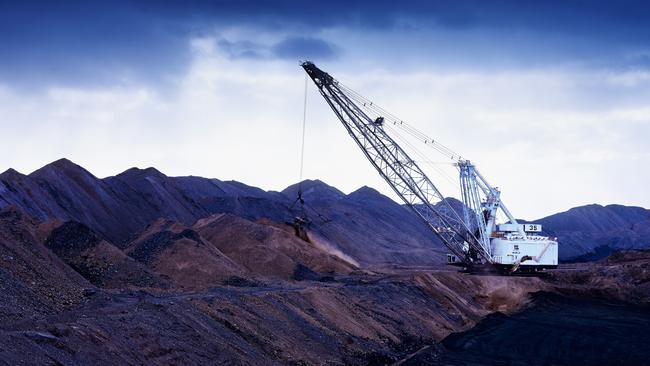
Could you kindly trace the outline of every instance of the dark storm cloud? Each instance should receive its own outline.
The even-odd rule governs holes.
[[[308,57],[336,58],[339,54],[337,46],[317,37],[317,31],[334,27],[343,27],[356,32],[372,31],[439,30],[449,32],[484,31],[494,38],[487,41],[499,44],[501,35],[524,34],[528,41],[523,51],[516,44],[508,57],[517,58],[519,53],[531,59],[535,57],[552,58],[551,52],[546,51],[535,54],[536,47],[550,42],[560,44],[559,52],[578,59],[603,58],[613,51],[645,54],[650,48],[650,6],[644,1],[538,1],[527,3],[519,1],[323,1],[188,1],[46,1],[3,2],[0,6],[0,81],[24,86],[57,83],[114,83],[117,74],[131,79],[158,82],[167,76],[182,72],[190,60],[188,38],[209,34],[220,27],[235,25],[269,31],[280,30],[293,35],[277,44],[258,45],[253,41],[224,41],[218,45],[233,58]],[[472,44],[458,46],[471,49]],[[638,65],[646,65],[642,58]]]
[[[56,83],[71,83],[78,84],[115,83],[116,71],[121,75],[139,79],[153,80],[159,78],[160,73],[181,71],[189,58],[186,39],[189,33],[187,27],[180,24],[142,16],[123,4],[112,5],[102,2],[81,2],[58,3],[54,2],[39,3],[29,2],[0,5],[0,80],[25,87]]]
[[[258,43],[250,41],[230,41],[226,39],[220,39],[217,43],[218,48],[233,59],[238,59],[242,58],[247,59],[261,59],[266,58],[267,47]]]
[[[314,29],[345,25],[357,28],[382,29],[400,27],[402,19],[412,19],[417,27],[434,27],[463,29],[486,27],[579,33],[587,36],[599,34],[625,35],[627,40],[634,38],[648,40],[648,20],[650,16],[650,6],[647,1],[633,0],[606,1],[564,0],[529,1],[503,0],[490,1],[478,0],[445,0],[441,1],[423,0],[408,1],[380,0],[344,1],[267,1],[251,0],[229,1],[211,1],[192,0],[179,2],[140,1],[130,3],[144,13],[155,14],[167,18],[184,18],[191,17],[197,20],[208,20],[218,19],[222,22],[274,27],[292,24]]]
[[[314,38],[292,37],[281,41],[272,48],[273,54],[280,58],[293,59],[315,59],[326,60],[335,58],[337,55],[337,51],[333,45],[321,39]]]
[[[335,59],[338,55],[338,50],[336,46],[324,40],[313,37],[288,37],[275,44],[270,45],[266,45],[246,40],[242,41],[232,41],[225,39],[220,39],[217,43],[218,48],[232,59],[268,59],[275,58],[295,60],[312,58],[322,60],[328,60]]]

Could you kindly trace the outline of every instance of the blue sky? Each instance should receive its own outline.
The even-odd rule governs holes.
[[[649,207],[650,119],[650,5],[640,1],[552,1],[527,3],[519,1],[362,1],[358,2],[164,1],[90,2],[86,1],[0,2],[0,123],[4,138],[0,148],[0,170],[11,167],[26,173],[61,157],[68,157],[102,178],[134,166],[155,166],[169,175],[199,175],[239,180],[268,189],[279,189],[298,180],[299,144],[304,79],[297,60],[310,59],[359,92],[475,161],[494,185],[500,186],[511,209],[520,217],[534,218],[586,203],[621,203]],[[305,177],[322,179],[348,192],[366,184],[390,193],[310,85]],[[453,184],[441,177],[443,192],[455,193]]]
[[[75,1],[26,1],[4,3],[0,15],[0,50],[4,56],[0,61],[2,79],[15,86],[36,87],[52,84],[91,85],[135,82],[160,83],[186,72],[192,61],[189,41],[193,38],[218,35],[222,30],[236,28],[252,30],[250,36],[235,40],[222,36],[217,41],[220,48],[232,58],[293,60],[306,56],[317,59],[349,61],[352,55],[365,54],[368,62],[396,70],[410,70],[414,67],[456,66],[504,69],[516,67],[542,67],[557,64],[618,69],[650,68],[650,57],[648,53],[650,5],[642,1],[554,1],[525,3],[518,1],[421,1],[398,3],[393,1],[327,2],[306,3],[297,1],[264,2],[260,1],[131,1],[99,2]],[[360,39],[358,44],[328,36],[328,32],[337,29]],[[259,34],[272,33],[276,35],[272,43],[258,38]],[[396,43],[390,45],[382,44],[384,36]],[[388,54],[398,59],[386,63]]]

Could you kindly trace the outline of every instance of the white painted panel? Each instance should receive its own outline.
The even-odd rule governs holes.
[[[540,224],[524,224],[524,231],[527,232],[541,232],[542,230],[542,225]]]
[[[501,224],[497,225],[497,226],[498,231],[511,232],[515,232],[519,231],[519,228],[523,228],[525,232],[541,232],[542,230],[542,225],[540,224],[536,224],[532,223],[534,224]]]
[[[533,260],[527,260],[521,263],[522,266],[529,266],[543,265],[545,266],[558,264],[558,257],[557,242],[550,240],[509,240],[505,238],[496,238],[491,241],[492,256],[496,259],[497,263],[502,264],[509,265],[517,263],[522,257],[527,256],[534,258]]]

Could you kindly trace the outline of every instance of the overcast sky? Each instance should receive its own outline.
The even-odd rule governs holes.
[[[12,167],[26,174],[63,156],[101,177],[118,174],[130,167],[155,167],[169,175],[194,175],[236,180],[269,190],[279,190],[298,181],[304,74],[297,61],[309,59],[339,80],[476,163],[492,184],[501,188],[505,202],[517,217],[533,219],[588,203],[650,206],[650,6],[641,1],[535,1],[526,6],[520,1],[368,1],[286,2],[223,1],[25,2],[0,5],[0,171]],[[313,86],[309,84],[304,178],[320,179],[348,193],[364,185],[392,194],[341,126]],[[446,195],[455,195],[457,188],[434,169],[431,174]],[[430,159],[436,163],[440,158],[430,151]]]

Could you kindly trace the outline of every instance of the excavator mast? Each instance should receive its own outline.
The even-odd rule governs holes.
[[[463,204],[459,205],[446,198],[418,165],[388,132],[394,126],[408,129],[404,123],[351,89],[345,86],[310,62],[300,63],[339,120],[367,158],[393,190],[414,213],[425,223],[450,251],[454,258],[468,265],[484,263],[497,264],[503,262],[503,245],[498,247],[499,257],[495,258],[495,234],[510,238],[513,233],[521,234],[516,239],[528,240],[524,227],[520,225],[500,201],[500,192],[489,185],[470,161],[463,159],[454,152],[417,131],[413,132],[415,136],[451,159],[459,169],[461,193]],[[500,233],[496,224],[496,212],[499,208],[504,211],[509,220],[510,228]],[[519,262],[515,263],[516,255],[510,253],[509,265],[518,267],[525,260],[534,259],[529,255],[522,255]],[[542,256],[549,249],[547,245]],[[513,248],[520,248],[517,244]]]
[[[458,213],[458,208],[454,208],[417,164],[396,142],[386,131],[384,127],[385,119],[381,116],[374,117],[369,116],[369,105],[355,103],[351,94],[344,91],[342,85],[327,73],[319,69],[312,62],[303,62],[302,66],[318,88],[320,92],[348,132],[368,159],[395,192],[404,202],[440,239],[451,252],[459,258],[470,261],[484,260],[491,261],[490,255],[462,218],[462,211]]]

